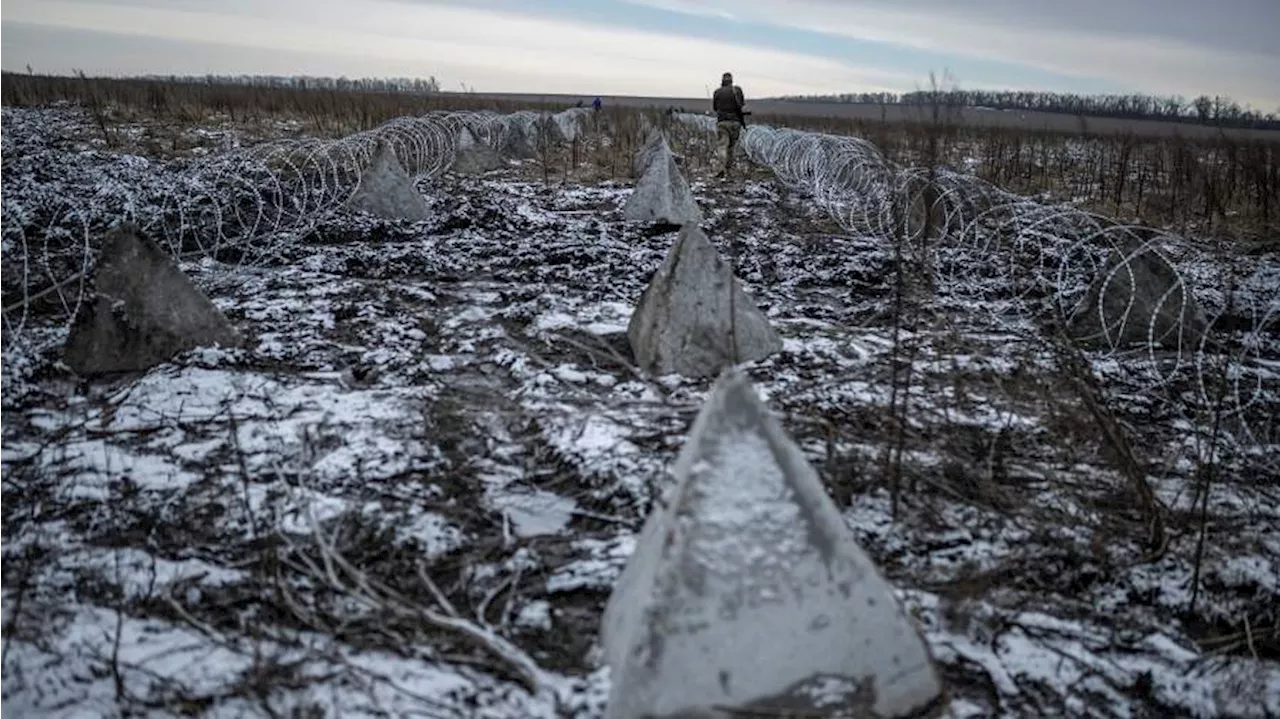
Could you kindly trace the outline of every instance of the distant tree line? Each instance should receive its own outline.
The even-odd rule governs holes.
[[[1232,101],[1229,97],[1203,95],[1191,100],[1178,96],[1166,97],[1142,94],[1084,95],[1030,91],[1004,91],[947,89],[896,93],[848,93],[832,95],[802,95],[780,96],[777,100],[832,103],[933,105],[1047,112],[1099,117],[1193,122],[1237,128],[1280,129],[1280,116],[1273,112],[1265,114]]]
[[[434,76],[425,79],[404,77],[382,78],[352,78],[344,77],[252,75],[209,75],[204,76],[148,75],[138,79],[188,84],[227,85],[308,90],[333,91],[380,92],[424,94],[441,92],[440,84]]]

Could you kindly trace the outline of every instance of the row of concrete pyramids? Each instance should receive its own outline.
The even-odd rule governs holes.
[[[728,366],[762,359],[780,350],[783,344],[755,303],[743,290],[730,265],[721,256],[697,224],[704,218],[663,133],[655,129],[636,155],[634,167],[639,181],[624,207],[624,220],[635,222],[681,226],[680,235],[642,295],[628,326],[628,337],[638,366],[657,375],[673,373],[694,377],[714,376]]]
[[[635,550],[609,600],[599,638],[612,674],[609,717],[718,716],[719,707],[737,712],[838,711],[854,716],[911,716],[938,706],[943,689],[923,640],[870,558],[857,544],[811,466],[733,365],[778,351],[781,342],[696,223],[687,223],[632,314],[629,335],[638,362],[656,372],[720,376],[693,426],[663,500],[647,518]],[[240,339],[219,310],[190,283],[165,252],[129,225],[112,231],[94,273],[96,295],[77,318],[67,345],[66,362],[80,373],[143,369],[189,346],[238,344]],[[648,171],[671,157],[664,141],[651,147]]]
[[[451,169],[459,174],[480,174],[503,166],[502,152],[517,157],[529,157],[537,154],[536,135],[539,127],[545,127],[555,141],[571,141],[581,134],[584,120],[590,109],[572,108],[557,114],[531,118],[528,124],[512,120],[507,128],[501,152],[478,138],[472,129],[464,125],[458,130]],[[426,202],[416,190],[412,179],[397,159],[391,147],[386,142],[378,142],[369,167],[362,173],[357,186],[347,203],[349,208],[367,212],[386,220],[422,221],[429,218],[430,212]]]
[[[612,674],[609,717],[715,716],[714,706],[746,711],[857,709],[876,712],[858,716],[906,716],[937,703],[942,687],[923,641],[869,557],[860,549],[806,458],[762,404],[743,373],[725,369],[694,424],[674,471],[674,482],[647,519],[634,552],[608,602],[599,639]],[[183,346],[239,343],[239,338],[220,311],[192,285],[163,250],[126,225],[112,231],[95,274],[98,293],[77,318],[67,346],[67,363],[80,370],[126,370],[161,361]],[[724,281],[711,245],[696,227],[686,227],[667,261],[691,255],[689,274],[675,281],[655,279],[645,296],[652,299],[697,278],[698,267]],[[647,314],[643,299],[635,316],[662,317]]]
[[[636,547],[610,597],[599,639],[611,672],[610,719],[758,715],[896,717],[925,715],[942,704],[943,688],[925,643],[873,562],[858,545],[807,459],[762,403],[737,364],[762,358],[781,349],[782,342],[697,223],[703,218],[662,133],[656,130],[634,158],[638,184],[624,211],[629,221],[683,225],[677,240],[655,274],[631,318],[628,335],[638,365],[652,372],[720,376],[693,426],[675,466],[673,483],[647,518]]]
[[[694,377],[713,376],[729,365],[761,359],[781,349],[781,341],[698,225],[702,215],[663,135],[656,132],[637,157],[642,164],[641,179],[624,212],[633,221],[683,225],[680,236],[639,301],[627,331],[637,363],[646,370],[660,374],[676,373]],[[97,293],[75,320],[65,353],[67,365],[83,374],[146,369],[192,346],[239,343],[221,313],[189,282],[164,251],[138,234],[137,228],[127,224],[108,235],[92,280]],[[380,143],[349,204],[383,217],[422,220],[430,211],[388,144]],[[464,127],[459,135],[457,158],[468,170],[490,168],[501,162],[499,156]]]
[[[79,309],[64,349],[64,362],[76,372],[87,375],[148,369],[183,350],[199,346],[234,346],[242,343],[223,315],[185,276],[164,251],[140,233],[135,225],[125,224],[108,233],[93,274],[94,295]],[[430,217],[429,207],[388,143],[379,141],[346,206],[389,220],[423,221]],[[459,128],[452,167],[456,173],[478,174],[500,167],[503,159],[497,151],[479,139],[468,126]]]
[[[190,282],[164,250],[140,233],[133,224],[123,224],[109,232],[92,275],[93,292],[76,315],[64,351],[64,361],[73,370],[84,375],[145,370],[190,347],[217,345],[234,346],[242,342],[219,309]],[[711,376],[736,363],[758,360],[781,349],[781,341],[704,233],[695,225],[686,225],[641,297],[629,323],[628,336],[638,365],[657,374],[676,373],[692,377]]]
[[[654,130],[636,157],[635,170],[639,179],[623,210],[624,218],[627,222],[678,225],[701,223],[703,216],[662,131]],[[429,208],[388,143],[378,142],[369,167],[363,172],[347,206],[389,220],[420,221],[429,218]],[[479,174],[502,166],[502,154],[479,139],[469,127],[459,128],[452,169],[461,174]],[[526,130],[516,122],[506,135],[505,150],[516,156],[523,156],[527,152]],[[545,120],[550,126],[561,127],[558,114]]]
[[[188,279],[162,249],[141,234],[136,226],[127,222],[108,233],[93,272],[94,294],[79,308],[64,348],[64,361],[72,370],[84,375],[145,370],[188,348],[203,346],[237,346],[243,341],[219,310]],[[388,143],[378,142],[369,165],[364,171],[346,206],[387,219],[424,220],[430,216],[430,209]],[[458,133],[453,170],[465,174],[476,174],[500,167],[502,160],[498,152],[479,140],[471,129],[463,125]]]

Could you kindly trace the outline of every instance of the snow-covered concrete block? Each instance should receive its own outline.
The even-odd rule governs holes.
[[[1207,320],[1183,278],[1172,264],[1153,247],[1140,244],[1136,240],[1112,252],[1092,283],[1084,300],[1069,320],[1069,331],[1076,340],[1085,344],[1117,348],[1129,345],[1152,345],[1187,351],[1197,349],[1207,328]]]
[[[353,209],[364,211],[387,220],[397,220],[402,219],[414,222],[426,220],[430,215],[429,207],[415,187],[412,179],[400,164],[390,146],[384,142],[379,142],[371,162],[360,178],[359,184],[346,204]]]
[[[501,156],[495,149],[480,141],[469,127],[462,126],[458,134],[454,162],[452,166],[453,171],[462,174],[481,174],[501,167],[503,163]]]
[[[940,702],[944,689],[922,636],[895,597],[894,591],[856,541],[802,453],[765,407],[744,375],[731,370],[720,377],[694,424],[674,469],[674,483],[647,519],[633,554],[613,590],[602,621],[600,643],[612,682],[606,717],[613,719],[648,717],[728,717],[751,711],[848,712],[839,716],[904,717],[930,710]]]
[[[650,160],[623,208],[624,221],[639,223],[664,223],[676,225],[702,222],[703,215],[668,146],[664,142],[656,147]]]
[[[724,261],[701,229],[694,225],[684,225],[676,242],[651,280],[629,321],[628,336],[636,362],[645,370],[659,374],[677,373],[691,377],[714,376],[726,367],[737,363],[755,361],[781,350],[782,342],[754,301],[742,289],[730,266]]]
[[[167,253],[129,224],[123,224],[108,233],[92,276],[93,291],[79,308],[64,348],[64,362],[77,373],[84,374],[145,370],[167,360],[180,351],[200,346],[237,346],[242,341],[221,311],[190,282]]]

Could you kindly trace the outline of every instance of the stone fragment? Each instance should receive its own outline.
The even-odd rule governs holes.
[[[924,640],[874,563],[859,546],[804,455],[762,404],[745,375],[731,370],[719,378],[693,426],[674,468],[674,482],[644,523],[635,548],[608,601],[599,638],[612,683],[606,715],[609,719],[659,717],[797,716],[906,717],[937,711],[944,689]]]
[[[167,253],[128,223],[109,231],[92,275],[93,292],[87,295],[76,316],[64,348],[64,362],[73,370],[82,375],[145,370],[169,359],[181,351],[200,346],[238,346],[242,341],[221,311],[192,284]]]
[[[684,225],[676,242],[651,280],[629,322],[628,336],[636,362],[647,371],[659,374],[677,373],[691,377],[714,376],[727,366],[761,359],[780,350],[783,343],[752,299],[744,292],[729,266],[719,255],[704,233],[695,225]]]
[[[369,166],[362,175],[358,186],[346,204],[351,209],[367,212],[386,220],[406,220],[412,222],[424,221],[430,217],[430,210],[425,200],[417,190],[412,179],[406,172],[397,159],[389,144],[380,140]]]
[[[1128,346],[1152,346],[1191,352],[1199,347],[1207,328],[1207,321],[1189,288],[1175,268],[1155,247],[1133,238],[1112,252],[1092,283],[1084,300],[1070,318],[1068,330],[1073,338],[1085,345],[1116,349]]]
[[[650,160],[623,208],[624,221],[637,223],[681,225],[702,222],[703,215],[669,148],[664,142],[656,147]]]

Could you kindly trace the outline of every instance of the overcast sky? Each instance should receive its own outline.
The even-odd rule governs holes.
[[[750,96],[916,89],[927,85],[929,72],[949,69],[960,87],[1199,95],[1223,94],[1267,112],[1280,110],[1280,0],[680,0],[8,0],[3,6],[2,66],[6,70],[66,73],[79,68],[91,74],[300,74],[341,76],[436,76],[446,89],[564,93],[703,97],[729,69]]]

